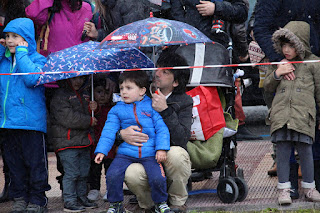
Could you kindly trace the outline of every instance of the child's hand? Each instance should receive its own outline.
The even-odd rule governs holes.
[[[91,126],[96,126],[98,121],[97,120],[95,117],[92,117],[91,120]]]
[[[276,76],[280,77],[281,76],[283,75],[286,80],[294,80],[295,78],[294,72],[293,72],[295,69],[293,65],[289,63],[285,64],[279,64],[277,69],[276,72]],[[287,59],[283,59],[283,60],[280,61],[282,62],[288,62],[288,60]]]
[[[167,156],[167,152],[163,150],[158,150],[156,153],[156,159],[158,163],[160,163],[166,161]]]
[[[98,153],[95,158],[95,160],[94,158],[95,163],[100,164],[104,158],[105,155],[101,153]]]
[[[0,44],[4,46],[6,46],[6,42],[5,39],[1,38],[0,40]]]
[[[94,23],[90,22],[85,22],[84,25],[83,30],[87,32],[86,34],[88,37],[96,39],[98,36],[98,32],[96,28]]]
[[[18,46],[23,46],[28,47],[28,43],[25,41],[21,41],[23,42],[18,43]]]
[[[98,106],[96,101],[90,101],[89,106],[92,111],[96,111],[97,107]]]

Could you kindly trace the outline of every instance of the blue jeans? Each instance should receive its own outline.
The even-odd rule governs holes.
[[[64,174],[62,182],[63,186],[63,196],[64,202],[76,202],[78,197],[82,197],[86,196],[87,188],[87,178],[89,173],[90,167],[90,152],[89,148],[73,148],[64,150],[58,152],[64,171]]]
[[[110,203],[123,201],[123,184],[126,170],[129,165],[133,163],[141,163],[144,167],[148,177],[148,182],[150,186],[152,199],[155,203],[160,203],[166,201],[168,197],[167,190],[167,186],[165,174],[162,165],[157,162],[154,156],[150,157],[142,158],[135,158],[125,155],[117,154],[115,158],[111,164],[107,172],[106,179],[108,192],[107,193],[108,199]]]
[[[4,133],[3,138],[4,157],[9,169],[10,177],[12,181],[9,188],[9,196],[12,198],[16,198],[23,197],[26,202],[46,207],[48,200],[44,192],[52,189],[48,183],[48,167],[46,147],[44,137],[44,133],[36,131],[6,129],[1,132]]]

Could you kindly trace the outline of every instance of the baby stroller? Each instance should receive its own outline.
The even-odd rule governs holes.
[[[237,123],[235,128],[224,127],[223,140],[221,136],[221,155],[209,165],[201,165],[196,168],[193,168],[192,174],[187,187],[190,195],[198,193],[192,190],[192,182],[202,181],[211,177],[213,171],[220,171],[219,182],[216,190],[211,190],[211,192],[216,193],[222,202],[227,203],[232,203],[238,201],[242,201],[247,197],[248,191],[248,187],[244,179],[243,170],[235,165],[236,150],[237,146],[236,139],[236,135]],[[234,121],[234,107],[235,89],[233,77],[234,72],[231,67],[216,67],[212,68],[195,68],[191,69],[191,73],[189,81],[188,87],[195,87],[201,85],[207,87],[216,87],[220,91],[219,95],[222,94],[223,100],[223,107],[224,114],[229,114],[232,121]],[[218,43],[197,43],[178,47],[175,52],[185,58],[189,66],[218,65],[230,64],[230,51],[226,50],[226,48]],[[188,147],[188,151],[190,155],[193,167],[194,167],[193,158]],[[199,193],[208,193],[208,191],[203,191]]]

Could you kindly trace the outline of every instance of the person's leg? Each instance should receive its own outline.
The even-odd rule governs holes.
[[[52,189],[48,183],[48,163],[46,146],[45,142],[44,133],[39,132],[35,131],[24,131],[25,133],[22,140],[23,144],[23,153],[24,163],[26,167],[29,178],[29,184],[28,182],[29,187],[28,191],[29,195],[29,205],[34,204],[40,206],[46,206],[48,201],[47,196],[46,198],[45,191]]]
[[[167,159],[164,164],[165,173],[167,177],[169,201],[171,205],[172,209],[177,208],[182,209],[180,210],[185,210],[185,206],[184,206],[186,202],[188,197],[188,193],[186,185],[191,174],[191,163],[189,155],[187,151],[181,147],[177,146],[171,146],[169,151],[167,153]]]
[[[127,168],[135,159],[131,157],[119,154],[118,153],[115,159],[114,159],[109,168],[107,172],[106,179],[107,186],[108,190],[108,199],[110,203],[122,202],[123,200],[123,184],[125,176],[125,172]]]
[[[127,169],[125,173],[125,182],[131,192],[136,195],[138,202],[140,208],[147,209],[151,209],[154,205],[154,203],[151,196],[151,190],[148,183],[148,177],[146,173],[145,169],[143,165],[139,163],[132,163]]]
[[[292,142],[288,141],[284,141],[282,142],[277,142],[277,148],[276,153],[277,159],[276,157],[277,164],[277,168],[278,184],[277,188],[279,189],[279,193],[278,202],[280,205],[285,204],[291,204],[292,202],[290,195],[290,192],[291,184],[289,180],[290,162],[289,162],[291,151],[292,146]]]
[[[312,146],[313,155],[314,165],[314,176],[316,187],[317,190],[320,191],[320,130],[318,129],[318,125],[316,125],[315,132],[315,138],[314,142]]]
[[[290,195],[292,199],[297,199],[299,198],[298,187],[298,176],[299,164],[296,160],[295,155],[295,149],[293,146],[291,150],[290,161],[290,169],[289,180],[291,184],[291,188]]]
[[[312,146],[311,144],[301,143],[297,143],[296,146],[300,159],[301,168],[303,181],[301,181],[301,185],[304,190],[305,195],[308,200],[316,202],[320,202],[320,196],[319,192],[315,189],[314,172],[313,167],[314,169],[312,151]]]
[[[89,187],[90,190],[100,190],[101,185],[100,181],[101,177],[102,164],[98,164],[94,162],[94,159],[91,159],[91,163],[90,168],[88,179]]]
[[[60,190],[63,191],[63,182],[62,184],[63,180],[64,170],[59,156],[56,152],[56,159],[57,163],[56,165],[57,169],[60,174],[59,176],[56,176],[56,180],[57,180],[60,186]]]
[[[4,151],[3,156],[9,168],[9,174],[11,178],[11,184],[9,190],[9,196],[14,199],[14,202],[12,210],[21,211],[25,211],[27,206],[28,201],[27,185],[28,185],[26,177],[27,177],[27,172],[24,163],[21,138],[20,135],[21,132],[18,130],[2,130],[6,132],[3,142],[3,147]],[[20,205],[14,205],[18,203]]]
[[[64,170],[63,181],[62,179],[63,189],[63,195],[64,203],[77,203],[76,183],[78,183],[76,181],[80,175],[80,172],[78,166],[78,149],[64,149],[66,150],[59,151],[58,154],[62,165]]]
[[[90,169],[90,160],[91,162],[90,156],[90,152],[89,148],[82,148],[78,150],[78,162],[79,176],[77,180],[76,186],[77,196],[80,197],[86,197],[87,189],[87,180]]]
[[[156,159],[153,157],[146,157],[148,158],[139,159],[142,164],[144,167],[148,177],[148,182],[151,189],[151,193],[152,199],[156,204],[164,202],[166,202],[168,197],[167,188],[166,178],[164,170],[161,164],[157,163]]]
[[[9,193],[9,188],[11,180],[10,181],[9,169],[4,157],[4,153],[2,141],[1,140],[0,143],[0,151],[2,156],[3,164],[3,172],[5,180],[3,188],[3,190],[0,195],[0,203],[6,202],[10,200]],[[2,138],[0,138],[0,140],[4,139]],[[1,135],[0,137],[2,137]]]

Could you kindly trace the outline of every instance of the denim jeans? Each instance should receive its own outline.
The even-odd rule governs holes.
[[[58,152],[64,171],[63,182],[62,180],[63,188],[63,196],[64,202],[76,202],[78,197],[82,197],[86,196],[87,190],[87,178],[89,173],[90,167],[90,153],[89,148],[72,148],[64,150]]]

